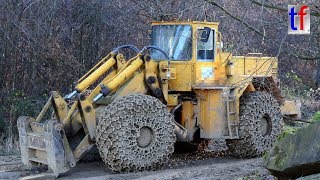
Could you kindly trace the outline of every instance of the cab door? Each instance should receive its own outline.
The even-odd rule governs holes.
[[[195,70],[196,74],[195,83],[198,87],[199,85],[204,86],[209,85],[214,83],[215,75],[215,62],[214,64],[215,58],[215,38],[216,34],[215,29],[209,28],[210,27],[206,27],[198,29],[197,28],[196,37],[196,44],[196,55]]]

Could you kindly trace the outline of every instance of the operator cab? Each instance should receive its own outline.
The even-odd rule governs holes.
[[[197,59],[200,61],[214,61],[215,51],[215,46],[216,36],[215,29],[208,27],[198,27],[196,30],[196,34],[194,35],[191,33],[194,32],[191,25],[185,24],[181,25],[171,24],[161,24],[157,25],[153,25],[152,28],[151,41],[151,45],[156,46],[160,48],[166,52],[169,56],[170,60],[177,61],[187,61],[192,59],[193,41],[194,37],[196,41],[197,55]],[[166,60],[165,56],[160,52],[154,49],[151,53],[152,57],[156,60]]]
[[[163,50],[169,56],[171,67],[170,66],[171,72],[170,82],[171,91],[191,91],[192,87],[198,84],[205,84],[209,85],[217,84],[220,77],[216,75],[215,70],[218,70],[218,64],[216,63],[221,44],[220,35],[218,31],[218,23],[214,22],[201,22],[193,21],[191,22],[155,22],[152,24],[151,43],[152,46],[156,46]],[[162,52],[153,49],[150,54],[152,58],[157,61],[166,61],[168,60]],[[178,76],[183,77],[183,78],[176,77]]]

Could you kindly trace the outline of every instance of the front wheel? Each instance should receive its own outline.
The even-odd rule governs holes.
[[[279,103],[275,100],[271,94],[257,91],[257,92],[248,93],[243,95],[240,99],[239,128],[239,140],[227,140],[227,144],[232,155],[243,158],[246,157],[253,157],[260,156],[272,148],[277,136],[281,133],[282,129],[283,121]]]
[[[97,127],[97,139],[96,143],[100,153],[100,156],[108,167],[115,172],[127,172],[149,170],[155,170],[161,167],[169,160],[169,156],[174,152],[174,144],[176,139],[174,131],[174,121],[173,117],[168,111],[165,106],[161,101],[154,97],[142,94],[134,94],[128,96],[117,98],[110,104],[109,104],[101,115]]]

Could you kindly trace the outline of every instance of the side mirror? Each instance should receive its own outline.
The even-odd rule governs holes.
[[[210,36],[211,28],[207,27],[204,27],[204,30],[203,28],[201,34],[200,38],[201,42],[205,42],[204,43],[208,42],[209,36]]]

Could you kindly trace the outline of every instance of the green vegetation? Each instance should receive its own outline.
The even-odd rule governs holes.
[[[2,99],[2,104],[0,107],[0,155],[9,155],[14,154],[18,152],[17,147],[18,132],[16,124],[18,117],[22,115],[36,116],[39,113],[47,98],[47,96],[45,95],[38,97],[27,97],[23,91],[15,91],[10,94]]]
[[[317,90],[313,89],[315,87],[311,84],[305,84],[306,80],[307,79],[303,78],[303,75],[296,72],[297,71],[290,70],[282,77],[282,81],[284,82],[281,87],[282,90],[285,95],[286,99],[291,100],[295,100],[299,99],[306,100],[314,100],[318,93],[319,93]]]
[[[287,136],[287,135],[294,134],[300,129],[303,127],[291,126],[285,125],[287,126],[284,126],[283,132],[278,136],[278,140],[280,140]]]
[[[312,116],[312,121],[315,122],[319,122],[320,120],[320,111],[318,111],[318,113],[317,111],[313,117]]]

